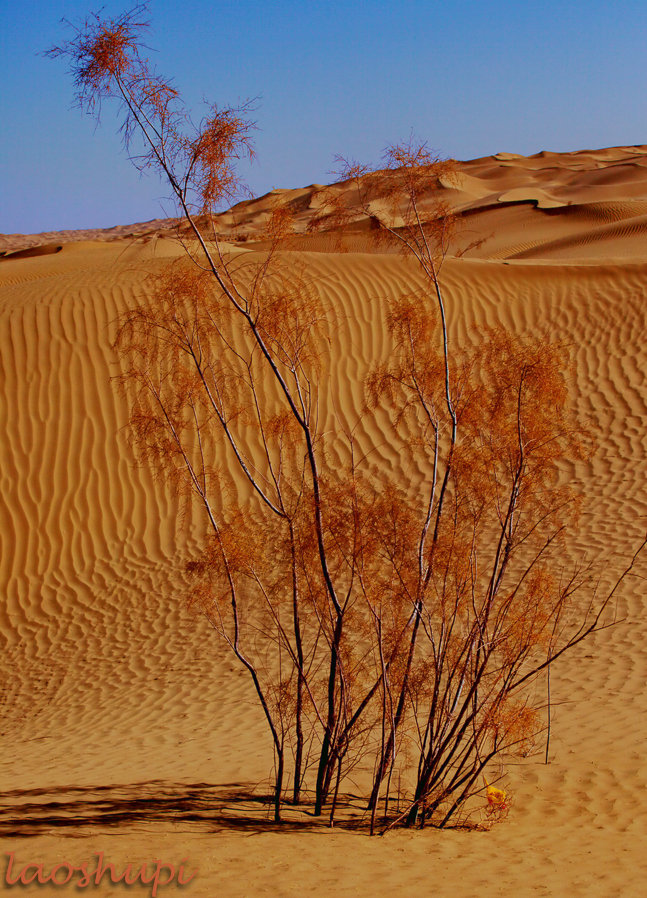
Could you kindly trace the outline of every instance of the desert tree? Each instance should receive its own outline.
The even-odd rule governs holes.
[[[279,251],[291,224],[285,209],[275,209],[266,228],[267,248],[262,255],[231,253],[218,239],[209,214],[240,187],[234,163],[251,152],[250,124],[240,109],[211,107],[199,125],[192,122],[172,84],[155,73],[142,51],[147,8],[142,4],[113,20],[94,15],[74,31],[72,39],[48,52],[69,61],[79,107],[96,115],[105,99],[116,99],[121,107],[125,146],[137,167],[157,170],[168,183],[187,228],[182,234],[189,261],[173,266],[152,284],[152,302],[132,308],[121,320],[114,344],[124,364],[123,380],[133,399],[132,426],[138,450],[176,485],[190,489],[202,504],[211,533],[205,556],[188,564],[198,580],[193,598],[250,675],[271,733],[276,757],[275,816],[279,819],[287,736],[294,747],[293,800],[298,800],[306,764],[316,769],[315,812],[319,814],[327,798],[335,765],[346,757],[357,714],[349,705],[350,690],[359,677],[354,641],[344,633],[346,620],[354,614],[354,568],[339,541],[349,533],[335,516],[339,480],[325,469],[324,439],[319,432],[315,339],[322,314],[314,286],[293,268],[287,273]],[[220,478],[213,455],[227,458],[250,488],[251,498],[244,509],[234,501],[222,509]],[[264,558],[268,544],[273,546],[272,565]],[[311,760],[313,743],[318,744],[318,759]]]
[[[300,631],[295,525],[300,499],[307,491],[320,568],[328,598],[341,618],[341,610],[328,568],[323,533],[320,480],[316,444],[316,403],[307,367],[317,313],[313,306],[311,288],[291,286],[278,270],[275,251],[290,222],[279,209],[266,228],[271,247],[260,261],[229,256],[209,227],[209,213],[222,201],[231,201],[240,186],[234,163],[251,152],[250,125],[241,109],[210,107],[202,122],[193,124],[172,84],[155,73],[142,51],[148,6],[141,4],[113,20],[94,15],[77,28],[69,42],[51,49],[49,55],[68,59],[80,108],[97,115],[105,98],[116,99],[121,106],[125,146],[137,167],[157,169],[169,185],[189,232],[183,236],[192,265],[178,265],[155,282],[153,304],[132,309],[121,322],[115,344],[127,364],[124,380],[130,383],[135,399],[131,421],[140,450],[177,484],[181,474],[202,503],[213,535],[210,558],[191,565],[193,571],[217,572],[225,582],[230,604],[227,624],[215,597],[207,616],[251,675],[271,731],[277,757],[276,813],[279,817],[284,744],[281,727],[275,721],[287,714],[284,679],[273,690],[273,704],[243,646],[243,630],[256,633],[255,644],[274,641],[297,668],[295,800],[300,791],[302,751],[301,704],[305,686],[305,662]],[[273,517],[277,528],[287,530],[290,557],[294,642],[288,640],[283,619],[270,603],[268,611],[276,632],[270,635],[267,620],[241,619],[240,578],[255,585],[264,600],[269,597],[255,566],[240,559],[241,516],[233,511],[227,527],[213,505],[219,477],[209,464],[215,427],[259,503],[260,512]],[[295,440],[296,429],[306,468],[298,470],[290,499],[282,446]],[[259,394],[259,369],[275,385],[274,405]],[[251,447],[244,442],[252,419]],[[334,647],[331,680],[335,683]]]
[[[155,169],[168,184],[182,220],[185,257],[152,276],[148,300],[127,310],[118,323],[115,341],[131,406],[132,433],[139,453],[175,487],[192,495],[202,508],[208,532],[203,551],[188,561],[191,602],[200,609],[250,677],[275,749],[274,816],[279,821],[291,769],[293,803],[312,783],[316,816],[329,804],[332,824],[344,775],[357,766],[372,772],[366,797],[373,831],[380,799],[388,822],[445,824],[462,814],[494,759],[527,751],[544,724],[532,683],[565,652],[605,625],[613,592],[579,611],[572,598],[588,584],[585,571],[561,572],[556,552],[578,502],[555,478],[559,460],[579,453],[576,427],[568,416],[563,347],[548,340],[517,337],[498,329],[481,333],[477,346],[451,346],[441,274],[457,221],[438,188],[455,177],[455,163],[439,159],[415,141],[389,148],[380,171],[347,165],[342,180],[321,197],[314,227],[347,228],[359,214],[370,221],[376,240],[400,247],[416,266],[416,290],[390,300],[386,323],[394,347],[388,359],[375,363],[367,380],[365,416],[385,407],[392,414],[393,436],[412,475],[408,486],[371,460],[369,448],[336,417],[336,432],[323,431],[319,418],[327,376],[336,354],[334,310],[295,254],[284,252],[292,230],[289,210],[278,205],[269,215],[261,251],[234,250],[218,238],[212,212],[238,195],[237,161],[253,153],[248,109],[211,106],[199,124],[193,122],[172,84],[155,73],[144,52],[147,6],[143,4],[112,20],[93,15],[49,55],[68,59],[80,108],[97,115],[106,98],[120,103],[126,148],[137,167]],[[394,771],[405,784],[406,813],[388,817]],[[484,780],[489,806],[501,809],[496,787]],[[231,490],[232,475],[245,489]]]

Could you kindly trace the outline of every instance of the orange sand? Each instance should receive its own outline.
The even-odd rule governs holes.
[[[179,251],[160,221],[108,231],[0,237],[0,430],[0,537],[3,703],[1,727],[0,833],[16,864],[90,861],[99,850],[119,868],[157,858],[199,871],[182,893],[197,898],[318,894],[388,896],[639,896],[647,879],[647,689],[647,607],[644,578],[628,579],[618,607],[626,622],[586,643],[554,668],[551,764],[537,756],[509,769],[506,783],[516,798],[508,820],[488,833],[455,831],[394,832],[382,839],[313,823],[279,832],[266,823],[267,810],[248,796],[263,789],[271,762],[271,746],[249,684],[201,619],[193,619],[183,605],[183,560],[201,536],[199,514],[180,519],[177,503],[133,459],[122,431],[128,408],[110,380],[118,371],[110,345],[110,322],[146,289],[145,276]],[[599,442],[593,460],[562,473],[582,486],[588,508],[567,550],[572,557],[609,557],[608,574],[620,569],[647,528],[647,327],[647,146],[526,157],[504,154],[462,163],[460,181],[444,190],[463,219],[465,244],[482,237],[482,243],[443,268],[452,340],[468,339],[472,323],[487,322],[530,331],[547,327],[573,343],[576,366],[572,399]],[[389,350],[382,317],[385,297],[410,285],[416,271],[398,255],[371,253],[362,220],[344,238],[344,254],[327,235],[307,236],[304,229],[317,207],[316,187],[279,193],[292,204],[301,236],[295,246],[330,302],[344,310],[335,408],[350,421],[362,400],[361,380],[371,360]],[[223,238],[246,249],[266,221],[272,194],[219,216],[216,225]],[[92,895],[150,894],[142,886],[102,885]],[[20,894],[77,894],[72,888],[31,887]],[[388,457],[382,434],[368,434]],[[157,893],[175,894],[176,884]]]

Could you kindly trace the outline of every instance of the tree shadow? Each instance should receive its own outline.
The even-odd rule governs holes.
[[[310,808],[285,804],[280,825],[273,821],[273,797],[244,784],[176,783],[159,779],[138,783],[81,787],[68,786],[0,792],[0,834],[4,837],[32,837],[54,830],[68,831],[71,836],[75,830],[109,829],[151,824],[188,824],[198,832],[216,832],[226,830],[237,830],[249,833],[272,831],[304,831],[318,829],[327,824],[327,816],[315,818]],[[355,811],[360,810],[350,796],[340,804],[340,819],[334,823],[336,828],[363,829],[362,814],[348,814],[348,809],[355,805]]]

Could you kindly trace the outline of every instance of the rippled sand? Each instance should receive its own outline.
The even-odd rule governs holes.
[[[258,796],[271,765],[271,746],[246,676],[233,666],[213,633],[185,609],[183,562],[200,541],[200,517],[182,508],[146,470],[136,466],[126,439],[127,406],[112,380],[119,370],[109,343],[113,319],[148,290],[147,276],[180,252],[167,221],[108,231],[0,237],[0,486],[2,690],[0,827],[4,851],[16,851],[16,863],[86,862],[99,850],[117,866],[160,858],[199,871],[184,894],[199,896],[303,895],[600,896],[638,895],[647,876],[647,762],[647,605],[644,580],[633,576],[624,586],[618,609],[625,621],[574,651],[553,672],[554,715],[550,765],[537,756],[509,769],[507,782],[516,799],[508,821],[488,832],[393,832],[383,839],[313,824],[273,830]],[[444,190],[461,217],[465,245],[479,238],[479,245],[446,262],[443,272],[452,341],[469,341],[472,324],[500,322],[517,331],[549,330],[572,343],[575,366],[572,399],[599,447],[591,460],[561,473],[580,484],[587,501],[580,528],[568,545],[569,556],[606,559],[604,577],[620,571],[647,528],[647,146],[526,157],[504,154],[461,163],[460,179]],[[277,193],[293,207],[299,237],[293,246],[327,302],[339,312],[338,359],[321,414],[354,421],[363,401],[362,381],[370,363],[390,349],[382,318],[387,298],[411,288],[418,278],[414,265],[397,255],[373,252],[361,219],[341,239],[305,233],[318,202],[317,186]],[[276,192],[218,217],[216,228],[230,243],[253,249]],[[381,458],[397,463],[377,421],[363,432]],[[92,893],[124,895],[124,886],[102,885]]]

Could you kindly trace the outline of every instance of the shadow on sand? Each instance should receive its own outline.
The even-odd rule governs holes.
[[[198,831],[211,832],[226,830],[257,832],[318,829],[327,824],[327,816],[315,818],[310,807],[284,805],[282,824],[274,823],[272,798],[242,784],[176,783],[160,780],[120,785],[79,787],[69,786],[0,792],[0,834],[4,837],[25,837],[41,835],[52,830],[100,828],[116,828],[152,824],[189,824]],[[364,828],[358,806],[351,810],[354,801],[349,797],[340,804],[340,819],[334,826],[346,829]]]

